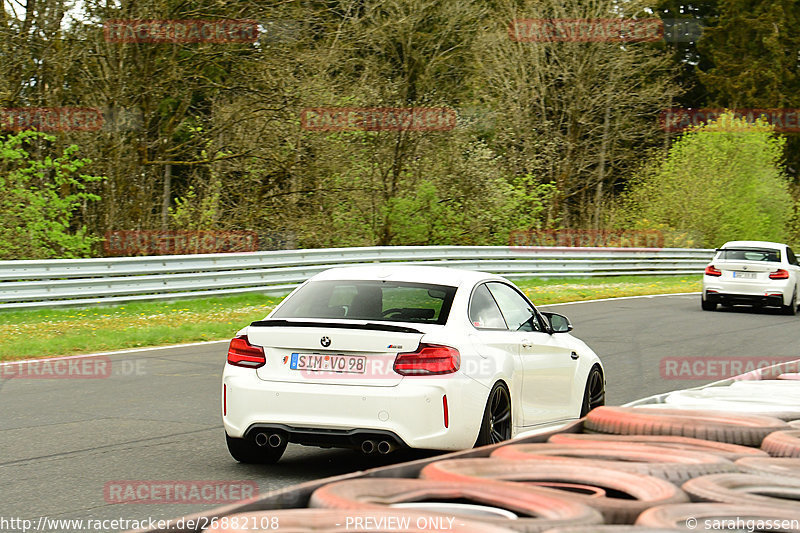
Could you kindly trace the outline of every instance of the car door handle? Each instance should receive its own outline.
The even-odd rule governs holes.
[[[574,351],[572,351],[570,356],[572,360],[577,360],[579,357],[578,353]]]
[[[529,348],[533,346],[533,342],[531,340],[527,339],[522,339],[521,344],[522,347],[525,348]]]

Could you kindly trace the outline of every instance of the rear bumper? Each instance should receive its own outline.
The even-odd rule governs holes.
[[[256,424],[249,427],[245,434],[245,438],[255,438],[256,434],[263,432],[268,434],[277,433],[285,437],[288,442],[309,446],[334,447],[360,449],[364,440],[371,440],[375,442],[388,441],[398,448],[409,447],[402,439],[392,432],[383,430],[355,429],[348,430],[338,429],[307,428],[290,426],[283,424]]]
[[[713,303],[718,303],[724,305],[755,305],[779,307],[784,305],[784,297],[782,293],[778,293],[769,295],[761,294],[745,294],[725,293],[708,290],[705,293],[705,301]]]
[[[447,450],[471,448],[477,437],[488,391],[482,384],[460,374],[441,376],[404,378],[398,385],[388,387],[267,381],[258,378],[254,370],[226,365],[223,375],[223,422],[227,434],[234,438],[251,437],[258,428],[276,429],[287,435],[290,442],[320,446],[351,447],[374,435],[386,437],[379,440],[392,440],[399,446]],[[447,395],[448,423],[445,428],[443,398]]]

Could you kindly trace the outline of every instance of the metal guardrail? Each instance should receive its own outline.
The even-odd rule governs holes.
[[[714,249],[504,247],[420,246],[398,246],[275,251],[240,253],[85,259],[0,261],[0,309],[18,309],[116,303],[250,292],[284,294],[318,272],[335,266],[378,263],[429,265],[488,271],[512,278],[541,277],[586,277],[590,276],[698,274],[713,256]]]

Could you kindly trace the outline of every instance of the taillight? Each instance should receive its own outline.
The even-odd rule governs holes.
[[[394,362],[394,371],[402,375],[427,375],[446,374],[456,372],[460,367],[460,353],[454,348],[441,345],[426,344],[422,343],[415,352],[399,353]]]
[[[232,365],[251,368],[257,368],[265,365],[266,360],[264,351],[262,347],[251,345],[248,340],[247,336],[237,336],[231,340],[229,347],[227,358],[227,362]]]
[[[769,274],[769,278],[772,279],[788,279],[789,277],[789,273],[787,270],[781,269],[776,270],[776,271]]]
[[[722,275],[722,272],[714,267],[713,265],[708,265],[705,269],[704,274],[709,276],[713,276],[717,277]]]

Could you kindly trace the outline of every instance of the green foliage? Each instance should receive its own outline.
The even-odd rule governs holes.
[[[90,255],[92,245],[100,239],[89,235],[85,226],[73,227],[72,220],[76,210],[87,202],[100,200],[99,196],[86,191],[86,184],[105,179],[81,173],[81,169],[92,161],[76,157],[78,146],[70,145],[58,156],[40,155],[51,151],[47,145],[55,140],[52,136],[36,132],[23,132],[16,135],[0,137],[0,210],[2,217],[0,224],[0,259],[32,259],[85,257]]]
[[[199,198],[192,185],[184,196],[176,198],[174,207],[170,208],[169,213],[172,227],[179,230],[210,230],[217,229],[219,214],[218,206],[221,192],[219,186],[219,182],[215,180],[211,184],[208,193]]]
[[[629,222],[640,228],[650,228],[688,234],[688,241],[696,246],[715,247],[729,240],[761,240],[784,241],[787,237],[787,228],[792,209],[792,199],[788,191],[787,180],[780,163],[785,139],[773,135],[771,127],[759,120],[752,124],[725,113],[718,121],[694,128],[681,136],[673,145],[665,160],[651,162],[632,184],[627,205]]]

